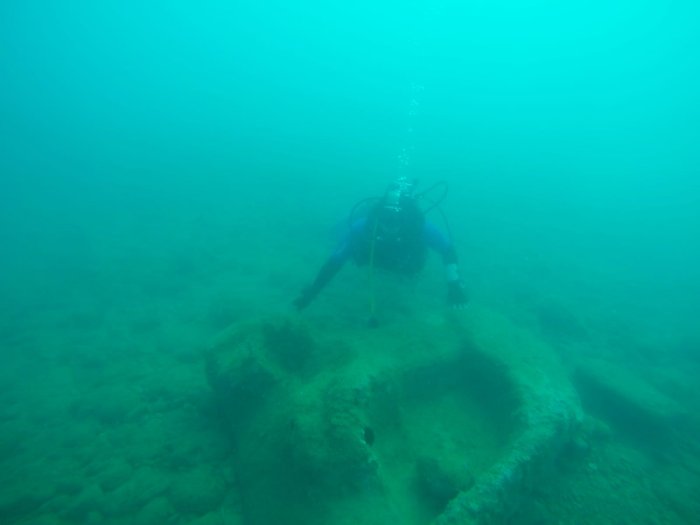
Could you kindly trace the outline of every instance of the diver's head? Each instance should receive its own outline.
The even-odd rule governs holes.
[[[399,177],[390,184],[379,204],[377,217],[380,230],[387,234],[395,234],[409,225],[414,222],[417,216],[421,215],[413,195],[413,191],[415,186],[415,182],[410,180],[406,177]]]
[[[382,200],[382,207],[389,212],[400,212],[406,204],[408,200],[413,199],[412,195],[415,184],[415,181],[409,181],[407,177],[399,177],[389,185]]]

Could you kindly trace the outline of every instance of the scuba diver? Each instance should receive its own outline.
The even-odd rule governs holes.
[[[466,305],[467,297],[464,286],[459,276],[457,255],[451,239],[424,218],[427,212],[438,207],[448,191],[446,183],[440,182],[418,194],[414,194],[415,183],[402,176],[391,184],[382,197],[365,199],[356,204],[350,215],[348,230],[336,249],[321,268],[312,284],[306,287],[293,303],[297,310],[305,309],[341,269],[345,262],[351,259],[358,265],[369,265],[370,273],[377,267],[403,275],[415,275],[422,269],[426,260],[429,247],[441,255],[445,268],[448,288],[447,299],[449,305],[459,309]],[[440,187],[445,189],[439,199],[431,204],[427,210],[421,210],[417,201]],[[376,325],[374,314],[374,298],[372,294],[370,325]],[[364,205],[367,210],[363,217],[355,218],[357,209]],[[445,220],[448,233],[449,228]]]

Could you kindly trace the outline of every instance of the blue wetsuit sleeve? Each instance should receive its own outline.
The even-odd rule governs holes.
[[[337,246],[330,258],[336,262],[342,264],[353,256],[358,246],[358,241],[366,228],[366,218],[361,218],[354,222],[350,227],[341,241]]]
[[[452,243],[436,226],[429,222],[426,222],[424,228],[424,234],[427,245],[441,255],[445,264],[457,263],[457,257],[456,252]]]
[[[297,307],[301,309],[307,306],[318,294],[333,278],[343,266],[347,260],[353,256],[358,245],[358,241],[365,227],[365,220],[361,219],[352,225],[334,251],[329,257],[319,271],[313,283],[304,290],[301,297],[297,301]]]

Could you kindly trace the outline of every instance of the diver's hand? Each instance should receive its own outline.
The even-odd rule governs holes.
[[[301,294],[293,301],[293,305],[297,311],[304,310],[313,300],[316,294],[314,292],[312,287],[308,287],[301,291]]]
[[[463,283],[459,280],[448,282],[448,305],[454,309],[462,309],[466,307],[468,301],[468,297]]]

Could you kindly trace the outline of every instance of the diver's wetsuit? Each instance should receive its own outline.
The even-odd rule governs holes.
[[[424,220],[423,215],[416,214],[408,214],[408,220],[402,220],[400,227],[393,231],[388,231],[371,214],[355,221],[335,250],[322,267],[312,285],[306,288],[296,303],[297,308],[301,309],[307,306],[328,283],[350,258],[360,265],[368,264],[398,273],[410,275],[418,273],[425,264],[427,248],[431,248],[441,255],[447,270],[448,284],[458,283],[459,278],[457,270],[457,255],[452,243],[432,224]]]
[[[425,247],[431,248],[441,255],[445,264],[457,263],[456,253],[451,243],[432,223],[424,221],[420,230],[414,235],[409,232],[402,238],[401,233],[393,234],[388,234],[378,228],[375,236],[374,245],[375,250],[373,263],[378,267],[406,274],[414,274],[421,270],[425,261]],[[367,218],[361,218],[355,222],[329,259],[328,263],[332,263],[340,268],[348,259],[353,259],[359,265],[367,264],[371,258],[373,226]]]

